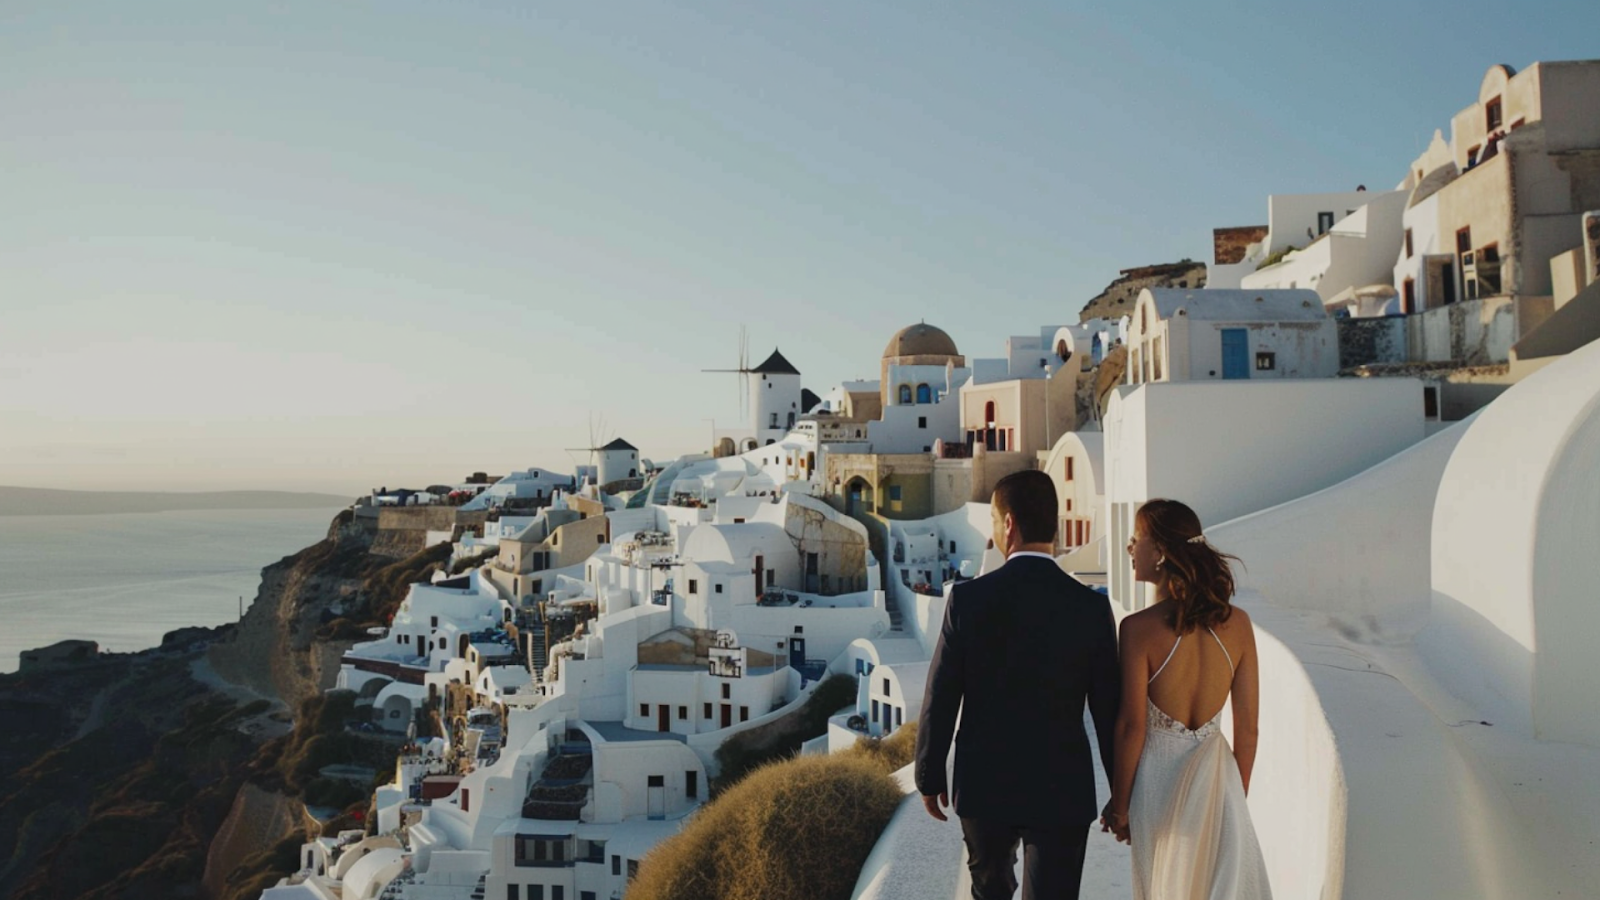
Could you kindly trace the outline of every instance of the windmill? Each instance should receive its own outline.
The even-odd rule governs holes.
[[[751,371],[748,362],[748,344],[746,327],[741,325],[739,330],[738,347],[738,368],[728,369],[703,369],[702,373],[717,373],[722,374],[733,373],[741,376],[738,382],[740,417],[742,422],[746,417],[748,405],[749,380],[748,376]]]
[[[588,425],[588,440],[589,446],[578,448],[563,448],[569,454],[575,452],[583,452],[589,454],[588,462],[593,462],[594,454],[602,450],[608,432],[604,418],[591,413]],[[574,467],[581,465],[574,459]]]

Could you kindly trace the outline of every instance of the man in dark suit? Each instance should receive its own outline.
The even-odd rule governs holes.
[[[1111,775],[1113,728],[1121,695],[1115,629],[1108,599],[1065,574],[1052,558],[1058,499],[1047,474],[1031,470],[1008,475],[997,484],[992,500],[994,545],[1006,554],[1006,564],[987,575],[953,586],[929,673],[918,733],[915,780],[929,814],[942,821],[951,799],[961,821],[976,900],[1011,898],[1017,886],[1013,873],[1018,841],[1024,848],[1023,899],[1078,897],[1088,831],[1098,812],[1091,747],[1082,720],[1086,700],[1093,717],[1102,765]],[[953,791],[947,784],[946,763],[959,709],[962,724],[956,745]]]

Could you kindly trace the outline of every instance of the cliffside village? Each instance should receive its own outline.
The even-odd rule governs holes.
[[[364,727],[408,735],[391,782],[375,792],[372,828],[305,843],[299,872],[263,894],[267,900],[480,897],[537,900],[621,898],[641,859],[704,804],[724,740],[794,713],[831,672],[855,677],[856,697],[803,752],[827,753],[914,722],[950,586],[1002,563],[989,544],[988,496],[999,477],[1027,467],[1049,472],[1060,498],[1057,556],[1064,569],[1109,594],[1120,615],[1151,602],[1123,553],[1138,504],[1157,495],[1184,498],[1212,525],[1252,521],[1307,502],[1323,503],[1328,529],[1372,530],[1374,507],[1327,506],[1330,494],[1447,440],[1457,456],[1432,485],[1449,484],[1473,435],[1529,405],[1537,380],[1580,383],[1600,337],[1600,60],[1490,68],[1459,110],[1392,187],[1266,197],[1265,225],[1217,227],[1211,261],[1131,268],[1073,322],[1030,325],[985,356],[965,354],[952,334],[920,321],[888,336],[875,380],[803,386],[804,348],[786,347],[735,371],[749,395],[744,427],[718,431],[704,453],[655,462],[623,438],[593,448],[572,473],[535,469],[416,491],[376,491],[353,508],[356,518],[417,537],[416,549],[448,541],[466,571],[414,586],[392,621],[346,653],[336,688],[355,692]],[[1251,805],[1283,803],[1282,815],[1322,815],[1324,850],[1298,850],[1294,871],[1273,870],[1280,896],[1321,895],[1333,870],[1351,892],[1362,877],[1344,869],[1344,815],[1360,815],[1361,762],[1338,756],[1349,795],[1338,803],[1266,765]],[[1415,499],[1425,523],[1386,540],[1422,540],[1421,567],[1439,553],[1438,495]],[[1241,527],[1214,531],[1217,544],[1244,556],[1263,595],[1272,572]],[[1540,704],[1540,664],[1529,663],[1529,735],[1543,735],[1566,715]],[[1336,703],[1297,697],[1332,736],[1344,733]],[[1277,822],[1271,809],[1256,815],[1269,861]],[[921,840],[898,818],[881,840]],[[1570,420],[1591,428],[1595,405],[1577,405]]]

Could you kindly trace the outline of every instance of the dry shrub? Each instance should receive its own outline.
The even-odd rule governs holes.
[[[869,760],[883,772],[892,773],[914,762],[918,723],[914,721],[899,728],[886,738],[861,737],[843,754]]]
[[[828,900],[849,898],[863,864],[904,795],[875,762],[858,754],[827,756],[800,756],[755,770],[698,812],[683,831],[658,845],[641,863],[638,877],[627,889],[628,900]]]

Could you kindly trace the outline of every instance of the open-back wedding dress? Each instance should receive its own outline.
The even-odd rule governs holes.
[[[1148,700],[1146,738],[1131,793],[1129,819],[1132,843],[1135,900],[1270,900],[1270,887],[1237,764],[1220,726],[1222,710],[1198,728],[1190,729]],[[1183,640],[1181,634],[1160,668],[1148,680],[1155,682]],[[1224,652],[1232,671],[1233,662],[1221,640],[1207,628]]]

